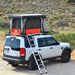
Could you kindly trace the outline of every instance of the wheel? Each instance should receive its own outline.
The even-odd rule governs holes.
[[[34,59],[31,59],[31,60],[28,65],[29,69],[32,70],[37,70],[38,68],[36,63]]]
[[[64,50],[61,57],[61,61],[64,63],[66,63],[70,61],[71,55],[70,51],[66,50]]]

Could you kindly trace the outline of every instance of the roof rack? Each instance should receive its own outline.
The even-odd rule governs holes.
[[[17,35],[18,36],[24,37],[27,36],[34,36],[43,35],[45,33],[36,33],[34,34],[30,34],[26,35],[26,34]],[[15,35],[11,35],[10,33],[8,34],[5,35],[7,36],[15,36]]]
[[[32,36],[43,35],[43,33],[36,33],[34,34],[29,34],[25,36]]]

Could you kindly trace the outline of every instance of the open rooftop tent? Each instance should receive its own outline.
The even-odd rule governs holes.
[[[11,35],[15,35],[26,34],[26,35],[31,34],[40,33],[44,33],[49,32],[47,25],[44,19],[46,18],[46,16],[41,14],[21,14],[23,15],[19,14],[21,15],[11,15],[7,16],[10,18],[10,31]]]

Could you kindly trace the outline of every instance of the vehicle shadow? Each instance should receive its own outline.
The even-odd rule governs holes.
[[[30,70],[27,65],[23,66],[24,65],[19,65],[19,66],[12,69],[12,71],[15,71],[19,73],[19,72],[22,73],[30,75],[32,74],[33,75],[33,74],[38,75],[39,73],[39,71],[37,70]],[[46,67],[54,64],[58,64],[62,62],[58,59],[54,59],[56,60],[48,60],[44,61],[44,62],[46,66]]]
[[[53,59],[55,60],[50,60],[44,61],[44,62],[46,66],[48,71],[48,75],[51,73],[50,70],[53,69],[53,65],[55,68],[57,65],[57,68],[61,68],[61,66],[64,66],[65,68],[66,64],[68,65],[66,66],[70,65],[68,66],[73,66],[71,65],[75,63],[75,60],[70,59],[72,60],[68,63],[64,63],[63,63],[59,60],[61,59]],[[15,71],[17,73],[21,73],[25,75],[40,75],[39,71],[37,70],[29,70],[28,66],[27,65],[23,66],[24,65],[20,65],[17,67],[12,69],[12,71]],[[54,70],[55,70],[55,69],[54,68]]]
[[[57,59],[53,59],[45,61],[44,62],[45,65],[48,66],[61,63],[61,61],[58,57]]]
[[[29,70],[28,66],[27,65],[23,66],[24,65],[20,65],[17,67],[12,69],[12,71],[14,71],[18,73],[23,73],[28,75],[32,75],[30,74],[35,75],[40,75],[39,71],[37,70]],[[51,66],[52,68],[52,65],[57,65],[62,64],[62,61],[61,63],[60,59],[53,59],[55,60],[52,59],[50,60],[48,60],[44,61],[45,64],[47,68]],[[72,60],[68,63],[75,63],[75,60],[70,59]],[[65,63],[63,63],[63,64],[64,64]]]

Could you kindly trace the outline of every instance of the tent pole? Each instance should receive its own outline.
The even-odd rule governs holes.
[[[10,34],[12,31],[12,22],[13,18],[10,18]]]
[[[41,18],[41,32],[43,33],[44,32],[44,28],[43,24],[44,20],[45,19]]]
[[[23,19],[21,17],[21,34],[23,33],[23,29],[24,25],[23,27],[24,23],[23,25]]]
[[[26,35],[26,19],[24,19],[24,24],[23,31]]]

